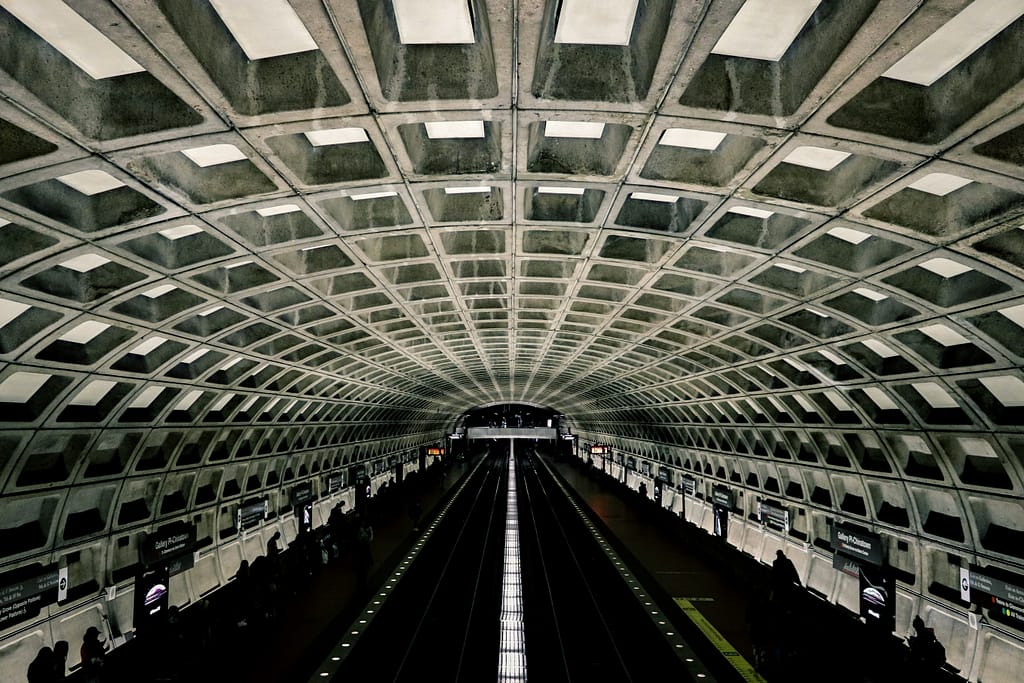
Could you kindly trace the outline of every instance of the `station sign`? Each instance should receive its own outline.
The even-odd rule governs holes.
[[[607,455],[611,452],[607,445],[599,444],[592,444],[590,447],[590,455]]]
[[[188,555],[190,559],[197,541],[197,531],[196,526],[182,521],[162,526],[144,538],[140,547],[140,556],[142,563],[146,566],[155,566],[167,563],[173,559]]]
[[[690,475],[686,475],[684,474],[681,479],[681,484],[685,495],[690,496],[694,496],[696,492],[696,479]]]
[[[313,499],[313,492],[312,483],[308,482],[307,482],[293,486],[290,493],[290,499],[293,506],[303,505],[312,501]]]
[[[791,520],[790,515],[790,511],[777,502],[769,500],[760,500],[758,504],[759,517],[762,523],[770,528],[783,533],[788,534]]]
[[[445,455],[445,448],[437,446],[431,446],[426,448],[426,454],[429,456],[435,456],[439,457]]]
[[[265,498],[260,500],[244,503],[240,505],[237,511],[237,522],[239,531],[250,528],[258,524],[267,517],[269,510],[268,502]]]
[[[340,490],[344,487],[344,475],[340,473],[327,476],[327,483],[328,493],[334,493]]]
[[[882,540],[880,534],[858,530],[839,524],[832,524],[832,545],[836,555],[840,555],[859,563],[864,563],[875,566],[881,566],[883,562]],[[835,556],[833,566],[840,569],[836,564]]]
[[[732,492],[730,489],[723,487],[715,487],[712,491],[712,502],[716,505],[729,509],[732,509],[733,505],[733,497]]]
[[[31,572],[26,574],[24,568],[0,576],[0,629],[6,628],[8,625],[36,617],[42,608],[56,601],[58,596],[58,588],[62,573],[55,563],[47,566],[35,565],[31,567]]]

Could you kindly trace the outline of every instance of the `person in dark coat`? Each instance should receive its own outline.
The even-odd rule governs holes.
[[[83,635],[83,642],[80,650],[81,662],[81,668],[84,676],[84,680],[90,683],[98,683],[103,680],[103,675],[107,645],[100,637],[100,631],[94,626],[90,626]]]
[[[48,646],[44,646],[38,652],[36,656],[30,664],[27,670],[27,677],[28,683],[49,683],[52,677],[54,658],[53,650]]]
[[[54,655],[53,666],[53,675],[51,680],[56,681],[63,681],[66,677],[67,660],[69,653],[69,643],[63,639],[55,643],[53,650]]]

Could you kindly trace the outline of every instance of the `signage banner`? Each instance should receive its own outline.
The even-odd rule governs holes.
[[[57,600],[59,602],[67,600],[69,580],[67,567],[60,567],[58,574],[58,595]]]
[[[331,475],[327,478],[328,490],[329,493],[333,493],[342,489],[344,484],[344,474],[334,474],[336,475]]]
[[[312,484],[308,482],[293,486],[291,490],[291,501],[292,505],[302,505],[312,501],[313,499],[313,493]]]
[[[140,550],[142,563],[147,566],[153,566],[164,562],[171,558],[184,554],[189,554],[194,550],[197,540],[197,531],[194,525],[183,522],[178,522],[161,527],[144,538]]]
[[[762,523],[770,528],[783,533],[788,533],[790,528],[790,511],[779,504],[768,500],[759,501],[759,509]]]
[[[43,607],[56,601],[59,587],[59,569],[55,564],[40,568],[40,573],[20,580],[0,584],[0,630],[13,623],[37,616]]]
[[[268,511],[268,505],[266,499],[240,505],[238,509],[237,516],[239,531],[249,528],[258,524],[265,519]]]
[[[854,530],[835,523],[832,528],[832,544],[835,552],[860,562],[876,566],[882,566],[882,545],[880,535],[873,533]]]
[[[969,581],[969,588],[1010,603],[1019,610],[1024,610],[1024,588],[1015,585],[983,574],[979,569],[972,567],[968,573]],[[965,570],[961,567],[961,576]],[[964,590],[961,586],[961,595]]]
[[[845,556],[837,552],[833,556],[833,568],[838,570],[850,576],[859,577],[860,573],[860,564],[856,561]]]
[[[672,472],[664,468],[659,468],[658,473],[658,479],[671,484],[672,480]]]
[[[727,488],[713,488],[712,493],[712,502],[715,504],[728,509],[732,509],[733,503],[732,491]]]
[[[696,491],[696,479],[689,475],[683,475],[681,483],[685,495],[690,496],[694,496]]]
[[[971,602],[971,595],[970,588],[971,590],[970,577],[971,573],[969,568],[960,566],[960,596],[962,601]]]

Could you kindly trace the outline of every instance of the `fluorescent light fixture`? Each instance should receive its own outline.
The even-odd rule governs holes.
[[[169,284],[163,284],[143,292],[142,295],[150,299],[156,299],[174,290],[178,289],[175,285]]]
[[[634,192],[630,194],[630,199],[636,201],[643,201],[673,204],[679,200],[679,196],[644,192]]]
[[[711,151],[716,150],[727,135],[723,133],[696,129],[678,128],[668,128],[663,133],[658,143],[660,145],[695,149]]]
[[[1019,2],[1004,0],[976,0],[936,31],[930,35],[884,73],[884,77],[913,83],[927,87],[934,83],[1024,14],[1024,6]]]
[[[943,173],[931,173],[911,184],[908,187],[912,189],[938,196],[945,196],[971,183],[973,181],[955,175]]]
[[[310,144],[315,147],[348,144],[366,142],[369,140],[366,130],[358,127],[330,129],[304,132],[304,134]]]
[[[183,150],[182,153],[195,164],[202,168],[230,163],[247,159],[244,153],[232,144],[223,143]]]
[[[881,410],[898,410],[898,406],[891,398],[891,397],[882,390],[876,387],[868,387],[863,390],[870,400]]]
[[[257,209],[256,213],[263,217],[269,217],[302,211],[298,205],[292,204],[284,204],[275,206]]]
[[[394,197],[399,194],[395,191],[381,191],[377,192],[350,195],[349,198],[354,201],[360,201],[383,198],[390,197]]]
[[[827,231],[828,234],[838,239],[845,241],[854,245],[858,245],[873,236],[872,235],[855,229],[842,227],[834,227]]]
[[[92,169],[78,172],[58,177],[58,181],[84,195],[91,196],[126,186],[123,182],[104,171]]]
[[[0,228],[11,224],[11,221],[5,219],[1,217],[0,218]]]
[[[1024,383],[1018,377],[1012,376],[979,377],[979,380],[992,395],[1005,407],[1019,407],[1024,406]]]
[[[254,60],[310,51],[318,49],[317,45],[301,20],[286,0],[210,0],[215,10],[249,59]]]
[[[912,386],[925,401],[933,408],[941,409],[946,408],[957,408],[958,405],[945,389],[938,384],[933,382],[926,382],[922,383],[913,383]]]
[[[546,186],[538,186],[535,191],[540,194],[556,194],[581,196],[585,193],[585,188],[579,187],[568,187]]]
[[[603,134],[605,126],[605,122],[590,122],[549,120],[545,121],[544,136],[551,138],[573,138],[600,139]]]
[[[97,321],[86,321],[76,326],[59,337],[58,340],[79,344],[86,344],[110,328],[110,325]]]
[[[783,262],[778,262],[772,265],[778,268],[799,274],[807,272],[807,269],[796,265]]]
[[[198,390],[192,390],[185,395],[177,404],[173,410],[181,411],[188,410],[202,395],[204,391]]]
[[[226,270],[232,270],[241,267],[251,265],[255,262],[251,260],[246,260],[240,262],[229,264],[223,267]]]
[[[225,371],[229,369],[243,360],[242,356],[235,356],[235,357],[226,362],[221,365],[220,370]]]
[[[830,171],[851,156],[851,153],[837,150],[810,146],[802,146],[795,149],[783,159],[784,163],[825,171]]]
[[[130,404],[129,408],[141,409],[148,408],[158,397],[164,391],[164,387],[154,386],[150,386],[143,390]]]
[[[638,0],[562,0],[554,38],[555,43],[599,45],[629,45],[638,5]]]
[[[860,287],[862,288],[855,288],[853,292],[864,298],[868,299],[874,302],[882,301],[890,297],[886,295],[871,289]]]
[[[166,229],[159,231],[159,234],[169,240],[173,241],[203,232],[202,228],[196,225],[191,224],[187,224]]]
[[[31,308],[29,305],[1,298],[0,299],[0,327],[1,329],[23,313]]]
[[[167,339],[159,336],[155,336],[145,340],[130,350],[129,353],[136,355],[143,356],[147,355],[167,341]]]
[[[743,206],[734,206],[729,208],[727,212],[730,213],[752,217],[760,219],[766,219],[774,215],[775,212],[756,208]]]
[[[832,317],[826,313],[810,307],[807,307],[805,310],[821,318],[827,319]]]
[[[945,347],[957,346],[970,343],[968,339],[954,330],[942,324],[936,324],[920,328],[919,331]]]
[[[243,403],[239,408],[239,412],[243,413],[250,409],[257,401],[261,397],[257,396],[252,396]]]
[[[478,193],[483,194],[490,193],[493,189],[489,186],[460,186],[456,187],[444,187],[444,193],[449,195],[464,194],[474,194]]]
[[[105,380],[93,380],[74,396],[69,405],[84,406],[95,406],[116,386],[116,382]]]
[[[947,258],[943,258],[939,257],[928,260],[919,264],[919,267],[936,274],[944,278],[953,278],[973,270],[970,267]]]
[[[123,51],[100,31],[60,0],[0,0],[0,5],[94,79],[98,80],[146,71],[135,60]]]
[[[475,43],[474,29],[467,0],[392,0],[396,19],[400,42],[404,44],[470,44]]]
[[[861,342],[870,350],[881,358],[890,358],[900,356],[897,352],[879,340],[872,339],[868,339]]]
[[[470,121],[450,121],[428,122],[424,123],[425,128],[428,138],[433,139],[468,138],[481,138],[485,137],[484,121],[480,120],[474,120]]]
[[[821,0],[747,0],[711,51],[715,54],[768,61],[780,60],[819,5]]]
[[[218,305],[202,311],[197,314],[203,317],[207,317],[225,308],[223,305]]]
[[[0,403],[14,403],[23,404],[33,397],[51,376],[46,374],[26,372],[15,372],[4,379],[0,384]]]

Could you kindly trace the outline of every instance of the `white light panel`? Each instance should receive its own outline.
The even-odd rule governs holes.
[[[827,231],[827,234],[852,244],[858,245],[871,237],[870,234],[850,228],[840,227],[835,227]]]
[[[582,196],[585,192],[585,188],[579,187],[568,187],[546,186],[538,186],[535,192],[542,194],[557,194]]]
[[[986,439],[971,437],[957,437],[957,442],[965,454],[973,457],[994,458],[998,457],[991,444]]]
[[[451,121],[429,122],[424,123],[425,128],[428,138],[435,139],[470,138],[481,138],[485,137],[484,121],[480,120],[473,120],[469,121]]]
[[[202,311],[197,314],[203,317],[207,317],[225,308],[223,305],[218,305]]]
[[[825,358],[830,362],[835,365],[847,365],[846,361],[835,353],[827,349],[823,348],[819,349],[818,353]]]
[[[899,354],[889,346],[880,341],[873,339],[865,339],[862,343],[873,352],[881,358],[888,358],[897,357]]]
[[[70,405],[83,406],[91,407],[96,405],[116,386],[116,382],[104,380],[94,380],[87,385],[70,401]]]
[[[802,146],[793,150],[782,162],[823,171],[830,171],[851,156],[849,152],[810,146]]]
[[[174,409],[180,411],[188,410],[202,395],[204,391],[198,390],[192,390],[187,393],[177,404]]]
[[[58,181],[84,195],[91,196],[126,186],[123,182],[104,171],[92,169],[78,172],[58,177]]]
[[[1024,406],[1024,381],[1014,376],[997,376],[993,377],[986,377],[980,378],[980,381],[993,396],[1005,407],[1019,407]]]
[[[544,136],[551,138],[569,138],[600,139],[604,133],[605,123],[598,122],[562,121],[550,120],[545,122]]]
[[[358,127],[350,127],[346,128],[330,129],[304,132],[304,135],[310,144],[315,147],[348,144],[366,142],[369,140],[366,130]]]
[[[927,260],[919,264],[920,267],[936,274],[944,278],[953,278],[973,270],[970,267],[947,258],[940,257]]]
[[[875,302],[882,301],[890,297],[886,295],[871,289],[860,287],[862,288],[856,288],[852,291],[860,296]]]
[[[945,389],[936,383],[932,382],[912,383],[913,387],[919,394],[931,407],[939,409],[950,408],[957,408],[958,405]]]
[[[890,396],[880,389],[876,387],[865,387],[863,390],[872,402],[881,410],[898,410],[898,405],[892,400]]]
[[[32,307],[22,303],[0,298],[0,329],[1,329],[23,313]]]
[[[392,0],[396,19],[400,42],[404,44],[470,44],[475,42],[474,28],[467,0]]]
[[[124,52],[100,31],[60,0],[0,0],[0,6],[7,10],[29,28],[94,79],[98,80],[146,71],[134,59]]]
[[[716,150],[727,135],[719,132],[682,128],[669,128],[664,131],[658,144],[661,145],[712,151]]]
[[[247,159],[244,153],[233,145],[225,143],[182,150],[182,153],[195,164],[202,168],[230,163]]]
[[[354,201],[361,201],[389,197],[393,197],[399,194],[395,191],[380,191],[371,193],[353,194],[348,197]]]
[[[159,336],[155,336],[147,339],[137,345],[128,352],[135,355],[143,356],[147,355],[167,341],[167,339]]]
[[[554,39],[555,43],[598,45],[629,45],[639,0],[563,0],[559,14]]]
[[[844,411],[850,411],[853,409],[847,400],[836,390],[828,390],[824,392],[825,397],[839,410]]]
[[[188,224],[165,229],[158,233],[169,240],[174,241],[196,234],[204,232],[202,228],[196,225],[191,224]]]
[[[485,194],[491,192],[491,186],[459,186],[455,187],[444,187],[444,193],[449,195],[466,194]]]
[[[727,212],[730,213],[752,217],[760,219],[766,219],[774,215],[775,212],[756,208],[743,206],[734,206],[729,208]]]
[[[97,321],[86,321],[76,326],[59,337],[59,340],[79,344],[86,344],[94,339],[108,329],[110,325]]]
[[[15,372],[4,379],[0,384],[0,403],[14,403],[23,404],[32,398],[51,376],[46,374],[27,372]]]
[[[227,393],[220,397],[211,407],[211,411],[215,412],[220,411],[234,398],[235,394],[233,393]]]
[[[318,49],[317,45],[301,20],[286,0],[210,0],[215,10],[249,59],[254,61],[266,58],[310,51]]]
[[[142,295],[150,299],[156,299],[174,290],[178,289],[175,285],[169,284],[163,284],[143,292]]]
[[[937,196],[945,196],[971,183],[971,180],[950,174],[942,173],[931,173],[911,184],[907,187],[923,192]]]
[[[783,262],[779,262],[772,265],[774,267],[796,273],[801,274],[808,271],[807,269],[796,265]]]
[[[159,396],[165,388],[157,386],[149,386],[140,393],[131,403],[128,408],[143,409],[148,408]]]
[[[191,353],[182,358],[181,358],[180,362],[186,364],[191,364],[208,353],[211,350],[208,348],[199,348]]]
[[[257,209],[256,213],[264,217],[269,217],[302,211],[300,207],[294,204],[284,204],[275,206]]]
[[[1000,310],[999,313],[1020,327],[1024,329],[1024,304],[1015,306]]]
[[[926,335],[942,345],[947,347],[961,345],[970,343],[968,339],[954,330],[944,325],[936,324],[920,328],[920,332]]]
[[[934,83],[1017,19],[1024,15],[1024,5],[1017,0],[976,0],[936,31],[930,35],[884,73],[883,77],[929,86]]]
[[[514,449],[515,440],[510,440],[507,482],[506,515],[504,540],[501,608],[499,616],[499,634],[498,683],[509,683],[527,680],[527,666],[525,648],[525,629],[523,616],[522,573],[520,554],[515,456]]]
[[[667,195],[655,193],[643,192],[632,192],[629,199],[640,201],[646,201],[664,203],[674,203],[679,200],[679,197],[674,195]]]
[[[789,47],[819,5],[821,0],[747,0],[711,51],[716,54],[768,61],[777,61],[782,58]]]

